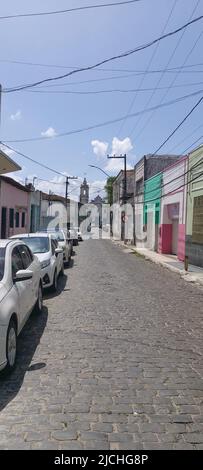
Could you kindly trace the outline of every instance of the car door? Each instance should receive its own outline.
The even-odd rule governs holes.
[[[35,267],[34,258],[29,249],[26,245],[19,245],[19,247],[18,248],[22,258],[23,264],[25,270],[29,270],[33,272],[33,277],[30,279],[25,281],[27,286],[27,312],[29,315],[29,313],[32,309],[36,301],[36,291],[38,291],[38,276],[36,276],[37,272]]]
[[[16,292],[18,298],[19,312],[19,318],[20,328],[18,329],[21,329],[23,323],[24,323],[27,313],[28,297],[29,293],[29,289],[27,283],[29,281],[19,281],[15,283],[14,284],[14,288]],[[13,248],[11,257],[12,277],[13,281],[15,277],[18,270],[24,270],[24,266],[23,261],[21,255],[17,246]]]

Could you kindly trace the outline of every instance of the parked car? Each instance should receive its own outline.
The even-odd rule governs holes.
[[[78,240],[79,241],[83,241],[82,234],[82,233],[79,227],[77,228],[76,229]]]
[[[78,245],[78,236],[77,229],[72,227],[72,228],[69,229],[69,231],[70,237],[73,243],[73,247],[74,246]]]
[[[68,235],[69,234],[66,234],[64,230],[60,229],[52,230],[47,229],[46,231],[45,229],[41,231],[43,232],[52,234],[53,238],[54,238],[57,240],[59,248],[61,248],[63,251],[63,258],[64,264],[68,264],[70,262],[72,251],[73,242],[72,241]]]
[[[38,313],[42,312],[43,305],[42,300],[42,291],[41,270],[40,263],[35,255],[33,255],[29,247],[19,240],[0,240],[0,370],[5,369],[9,373],[14,367],[16,362],[17,342],[17,338],[33,309]]]
[[[57,291],[58,283],[58,275],[64,273],[63,256],[63,250],[58,247],[58,243],[53,234],[41,232],[36,233],[16,235],[10,238],[17,238],[24,241],[35,255],[37,256],[40,262],[41,268],[41,277],[44,288],[52,287],[53,291]]]

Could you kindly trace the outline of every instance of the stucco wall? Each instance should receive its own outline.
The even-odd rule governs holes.
[[[7,207],[7,231],[6,236],[9,236],[26,232],[29,232],[30,223],[30,219],[29,202],[30,193],[22,190],[0,179],[0,228],[2,223],[1,217],[2,215],[2,207]],[[9,211],[10,207],[14,209],[14,228],[9,228]],[[19,227],[15,227],[15,213],[18,211],[20,215]],[[25,212],[25,227],[21,227],[21,220],[22,212]]]
[[[178,207],[179,211],[178,218],[179,227],[178,228],[178,244],[177,255],[180,260],[184,260],[185,254],[185,233],[186,213],[187,173],[187,157],[177,163],[171,166],[163,172],[161,211],[160,224],[159,252],[168,254],[172,253],[172,230],[173,218],[170,213],[169,207]]]
[[[186,235],[186,254],[188,257],[190,263],[199,266],[203,267],[203,244],[195,243],[193,242],[192,237],[193,213],[194,198],[203,195],[203,175],[200,174],[203,173],[203,145],[197,149],[189,154],[189,159],[188,163],[189,167],[188,180],[187,205],[187,212]],[[194,182],[190,181],[195,178],[197,178]],[[196,168],[193,166],[197,165]],[[203,226],[203,219],[202,224]]]

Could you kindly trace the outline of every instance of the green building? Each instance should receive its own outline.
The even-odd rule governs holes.
[[[144,230],[146,231],[147,239],[147,247],[155,251],[158,251],[159,227],[160,221],[161,199],[161,191],[162,179],[163,173],[161,172],[152,177],[145,181],[144,186],[144,210],[143,215],[144,221]]]

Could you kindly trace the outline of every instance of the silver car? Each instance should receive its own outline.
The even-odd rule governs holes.
[[[42,300],[42,293],[41,270],[40,264],[37,258],[32,253],[30,249],[22,242],[14,240],[0,240],[0,370],[5,368],[9,373],[14,367],[16,362],[17,338],[34,307],[37,313],[41,313],[43,305]]]

